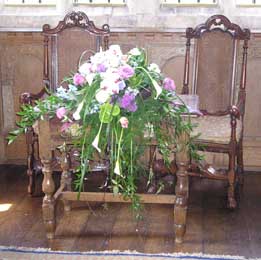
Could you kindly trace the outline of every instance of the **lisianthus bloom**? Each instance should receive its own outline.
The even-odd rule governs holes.
[[[130,55],[137,56],[141,55],[141,51],[137,48],[134,48],[130,50],[129,53]]]
[[[163,88],[169,91],[175,91],[176,87],[174,80],[170,79],[172,78],[166,77],[163,82]]]
[[[98,53],[94,53],[96,54],[90,57],[91,64],[95,64],[96,65],[100,64],[104,64],[106,60],[106,52],[96,52]]]
[[[78,70],[80,74],[84,75],[88,75],[91,71],[91,66],[93,65],[89,63],[85,63],[81,65]]]
[[[110,93],[108,91],[102,89],[98,90],[98,91],[95,96],[96,100],[101,104],[105,103],[109,98],[110,97]]]
[[[114,55],[118,56],[122,56],[122,52],[120,46],[118,45],[110,45],[108,52],[113,54]]]
[[[119,103],[120,107],[125,109],[131,112],[135,112],[137,109],[137,105],[135,101],[135,94],[133,93],[125,93],[121,99],[120,99]]]
[[[66,108],[64,107],[60,107],[62,108],[58,108],[56,111],[56,114],[57,118],[62,119],[65,115],[67,112]]]
[[[120,67],[118,71],[118,73],[122,79],[127,79],[133,76],[135,72],[133,68],[130,66],[126,64],[126,65]]]
[[[97,67],[97,71],[98,73],[105,72],[107,68],[106,67],[104,64],[98,64]]]
[[[161,71],[158,65],[154,63],[152,63],[148,66],[148,70],[154,72],[158,73],[158,75]]]
[[[63,132],[67,131],[67,129],[69,129],[72,124],[71,122],[67,122],[63,123],[63,124],[61,128],[62,133]]]
[[[127,118],[125,117],[121,117],[120,120],[119,119],[122,128],[128,128],[128,124],[129,122]]]
[[[76,73],[73,78],[73,81],[74,85],[78,86],[82,86],[85,82],[85,77],[79,73]]]

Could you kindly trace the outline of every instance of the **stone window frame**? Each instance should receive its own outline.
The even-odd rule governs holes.
[[[236,6],[239,7],[261,7],[261,0],[236,0]]]
[[[73,5],[82,5],[99,6],[125,6],[126,4],[126,0],[72,0]]]
[[[57,0],[5,0],[4,3],[4,5],[9,6],[56,6],[57,2]]]
[[[214,7],[218,5],[218,0],[161,0],[161,5],[164,6],[184,7],[188,6],[196,7],[200,7],[204,6],[209,7],[215,6]]]

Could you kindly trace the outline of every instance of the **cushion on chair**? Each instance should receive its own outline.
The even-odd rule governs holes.
[[[218,143],[224,144],[228,144],[230,140],[231,135],[230,116],[228,115],[226,116],[202,116],[194,118],[191,118],[192,123],[198,124],[196,125],[198,126],[193,129],[192,136],[195,136],[199,134],[201,135],[197,138],[199,140]],[[237,120],[236,135],[237,141],[239,140],[241,131],[242,129],[242,122],[241,120]]]

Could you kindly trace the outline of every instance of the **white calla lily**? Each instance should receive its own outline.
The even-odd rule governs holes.
[[[116,175],[122,176],[120,170],[120,165],[118,160],[117,160],[115,165],[114,172]]]
[[[100,154],[101,150],[98,146],[99,145],[100,131],[99,132],[96,136],[92,143],[92,145]]]
[[[160,94],[162,93],[162,89],[159,85],[156,80],[152,79],[151,80],[153,85],[156,91],[156,95],[155,99],[157,99]]]
[[[73,118],[76,120],[80,120],[81,119],[80,114],[81,111],[83,107],[84,101],[83,101],[78,105],[77,109],[73,114]]]
[[[89,73],[91,74],[86,75],[86,78],[85,76],[87,83],[88,81],[88,83],[90,87],[92,83],[95,76],[95,74],[93,73]]]

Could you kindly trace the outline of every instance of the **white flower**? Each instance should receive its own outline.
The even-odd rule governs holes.
[[[151,71],[155,72],[159,74],[161,71],[158,65],[154,63],[152,63],[148,66],[148,70]]]
[[[121,117],[120,120],[119,119],[122,128],[128,128],[128,124],[129,124],[128,118],[124,117]]]
[[[90,59],[91,63],[96,65],[104,63],[106,59],[106,56],[105,52],[97,52],[96,54],[90,57]]]
[[[100,131],[96,136],[92,143],[92,145],[100,154],[101,150],[98,146],[99,143]]]
[[[108,67],[116,68],[120,66],[121,62],[121,56],[115,55],[111,53],[108,53],[106,63],[105,63],[107,66]]]
[[[69,97],[69,96],[66,89],[61,86],[60,87],[56,89],[56,93],[57,97],[63,98],[64,99],[68,99]]]
[[[76,92],[78,90],[77,87],[71,84],[69,84],[69,86],[68,91],[71,92]]]
[[[80,118],[80,113],[83,107],[84,102],[83,101],[78,105],[77,109],[73,114],[73,118],[76,120],[80,120],[81,116]]]
[[[119,87],[120,89],[119,83],[118,81],[119,77],[118,75],[114,73],[115,74],[107,75],[109,76],[102,81],[101,80],[100,89],[101,89],[108,92],[111,95],[120,93],[119,92]]]
[[[135,95],[135,97],[138,93],[139,95],[139,90],[137,89],[133,89],[135,88],[128,87],[125,92],[126,93],[131,93]]]
[[[108,48],[108,52],[116,56],[120,56],[121,57],[123,55],[121,49],[119,45],[110,45],[109,50]]]
[[[91,71],[91,66],[93,66],[89,63],[85,63],[81,65],[78,70],[80,74],[85,75],[85,76],[89,74]]]
[[[87,83],[88,81],[89,87],[91,85],[95,76],[95,74],[93,73],[91,73],[85,76]]]
[[[39,113],[41,110],[36,106],[33,107],[34,112]]]
[[[104,79],[111,79],[113,82],[113,80],[116,81],[120,79],[120,75],[117,72],[119,71],[115,68],[113,68],[109,67],[106,71],[107,72],[104,72],[100,73],[100,74],[103,80]]]
[[[110,95],[109,91],[101,89],[99,89],[95,96],[96,100],[101,104],[105,103],[108,99],[109,99]]]
[[[129,53],[130,55],[137,56],[141,55],[141,51],[137,48],[134,48],[130,50]]]

